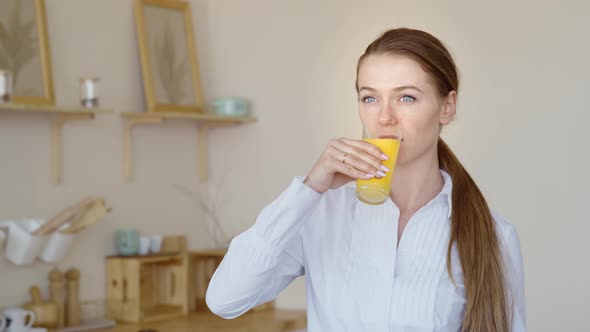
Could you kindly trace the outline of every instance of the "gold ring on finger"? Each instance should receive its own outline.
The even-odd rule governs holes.
[[[341,162],[345,164],[346,158],[347,158],[347,154],[345,153],[341,160]]]

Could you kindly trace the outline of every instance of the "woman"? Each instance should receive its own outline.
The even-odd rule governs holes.
[[[330,141],[319,159],[305,178],[297,177],[281,195],[261,212],[254,226],[233,239],[227,254],[211,280],[207,294],[208,307],[219,316],[233,318],[260,304],[271,300],[298,276],[306,275],[308,331],[526,331],[523,269],[518,236],[514,227],[490,209],[478,187],[440,136],[441,129],[454,119],[459,82],[456,67],[448,51],[438,39],[423,31],[401,28],[388,31],[370,44],[357,63],[357,87],[360,119],[366,131],[378,135],[390,135],[400,128],[403,135],[388,202],[377,206],[364,204],[355,197],[355,178],[382,177],[389,169],[381,167],[384,157],[376,146],[361,140],[342,138]]]

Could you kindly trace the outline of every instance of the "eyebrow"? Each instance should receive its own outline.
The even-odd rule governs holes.
[[[392,91],[399,91],[407,89],[411,89],[416,90],[421,93],[423,93],[424,92],[415,86],[411,85],[406,85],[404,86],[400,86],[392,89]],[[377,92],[376,89],[369,87],[360,87],[359,90],[359,92],[364,89],[372,92]]]

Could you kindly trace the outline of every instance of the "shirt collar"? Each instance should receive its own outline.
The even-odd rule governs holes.
[[[444,182],[444,184],[440,194],[438,195],[442,195],[446,197],[446,201],[448,206],[448,213],[447,218],[451,218],[452,206],[452,191],[453,185],[451,176],[445,171],[441,169],[440,168],[440,172],[443,178]]]

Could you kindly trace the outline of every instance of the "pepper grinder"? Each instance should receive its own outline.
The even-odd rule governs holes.
[[[64,274],[55,267],[49,274],[50,300],[54,302],[58,307],[58,319],[57,328],[60,328],[64,327],[65,320],[64,299]]]
[[[67,293],[66,308],[65,325],[69,327],[72,326],[80,326],[80,313],[79,290],[79,283],[80,273],[78,269],[71,268],[65,273]]]

